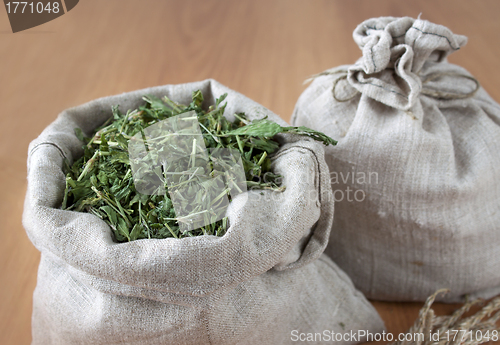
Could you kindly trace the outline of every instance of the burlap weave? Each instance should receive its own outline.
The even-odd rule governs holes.
[[[273,157],[273,170],[283,175],[286,189],[283,193],[251,190],[245,203],[241,195],[235,198],[227,211],[230,227],[223,237],[203,236],[180,239],[152,239],[121,243],[113,242],[109,226],[92,214],[60,210],[65,183],[62,167],[64,157],[72,160],[82,154],[81,144],[74,134],[74,128],[79,127],[88,134],[111,115],[111,105],[119,104],[122,111],[138,107],[144,94],[165,95],[178,102],[189,102],[193,91],[199,89],[203,92],[207,106],[223,93],[228,92],[226,115],[244,111],[250,119],[267,117],[283,124],[279,117],[251,100],[210,79],[201,82],[152,88],[100,99],[65,111],[30,145],[28,161],[28,185],[23,222],[30,239],[42,253],[34,299],[33,322],[33,344],[187,344],[292,344],[291,332],[355,331],[360,330],[381,331],[384,325],[376,312],[360,292],[355,290],[349,278],[322,252],[326,246],[333,218],[333,202],[322,144],[295,136],[280,136],[281,148]]]
[[[459,300],[466,294],[476,297],[490,297],[500,292],[500,155],[500,107],[465,69],[447,62],[446,56],[465,45],[466,37],[454,34],[447,28],[421,19],[384,17],[367,20],[356,28],[353,35],[364,55],[353,65],[343,66],[321,73],[299,98],[292,119],[293,125],[302,125],[323,131],[340,142],[336,147],[326,149],[326,158],[332,177],[332,186],[336,204],[335,217],[327,253],[352,278],[355,285],[369,298],[400,301],[423,300],[440,288],[452,289],[445,299],[449,301]]]

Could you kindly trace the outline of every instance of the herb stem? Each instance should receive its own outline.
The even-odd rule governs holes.
[[[97,156],[98,156],[99,152],[97,149],[94,154],[87,162],[83,170],[79,176],[77,180],[77,181],[81,181],[82,179],[93,166]]]
[[[267,151],[264,151],[262,155],[257,164],[258,164],[260,167],[266,158],[267,156]]]
[[[246,125],[249,125],[250,123],[249,121],[244,119],[236,113],[233,115],[239,120]]]
[[[178,237],[170,227],[166,221],[164,224],[169,231],[172,235],[173,237],[178,238]]]
[[[193,139],[192,150],[191,156],[192,158],[192,165],[193,169],[195,167],[196,157],[196,139]]]
[[[209,131],[201,122],[199,123],[202,128],[209,134],[211,135],[214,140],[218,143],[220,143],[219,139],[214,135],[213,135],[211,131]]]
[[[241,143],[241,140],[238,135],[234,136],[236,137],[237,143],[241,153],[244,153],[242,141]]]

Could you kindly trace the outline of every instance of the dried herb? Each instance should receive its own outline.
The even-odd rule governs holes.
[[[138,193],[134,184],[128,150],[129,141],[138,133],[143,133],[144,129],[154,124],[177,115],[191,111],[196,113],[206,148],[230,148],[240,152],[248,188],[269,189],[282,192],[286,186],[281,186],[281,177],[270,172],[271,162],[269,156],[278,149],[280,145],[271,138],[278,133],[290,132],[308,136],[325,144],[336,145],[335,141],[323,134],[304,127],[283,127],[266,119],[250,122],[243,113],[234,114],[236,121],[232,122],[223,117],[226,104],[222,104],[227,95],[222,95],[215,104],[206,110],[202,109],[203,95],[199,90],[192,94],[192,102],[188,105],[179,104],[166,97],[161,100],[152,96],[142,97],[146,104],[123,115],[116,105],[112,110],[113,115],[109,120],[96,130],[91,138],[86,138],[80,129],[75,129],[76,136],[85,143],[83,156],[72,165],[66,167],[66,188],[61,209],[92,213],[106,221],[112,229],[116,241],[121,242],[150,238],[180,238],[188,236],[209,235],[223,236],[229,224],[225,218],[195,230],[181,231],[172,202],[167,192],[162,195],[150,195]]]

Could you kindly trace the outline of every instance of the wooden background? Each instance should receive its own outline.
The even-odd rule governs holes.
[[[278,0],[258,1],[252,0],[224,1],[82,0],[72,11],[53,21],[23,32],[12,34],[5,9],[0,9],[0,162],[0,344],[29,344],[31,340],[30,327],[31,306],[39,254],[27,237],[21,223],[21,218],[26,182],[26,156],[28,144],[64,109],[100,97],[156,85],[181,83],[213,78],[259,102],[288,121],[298,97],[305,87],[302,83],[310,75],[341,64],[352,63],[362,54],[352,39],[352,31],[362,20],[378,16],[417,16],[449,27],[452,31],[469,37],[469,45],[450,57],[450,61],[462,65],[472,73],[496,100],[500,100],[499,42],[500,22],[500,0],[473,1],[469,0],[404,1],[400,0],[363,1]],[[391,333],[404,332],[414,320],[422,303],[392,303],[374,302]],[[441,313],[450,313],[457,305],[439,305],[435,308]]]

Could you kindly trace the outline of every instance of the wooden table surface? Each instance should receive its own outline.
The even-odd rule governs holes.
[[[366,18],[382,16],[417,16],[449,27],[452,31],[470,37],[467,46],[450,57],[450,61],[461,65],[470,71],[496,100],[500,100],[500,71],[498,67],[500,52],[500,0],[472,1],[468,0],[406,1],[399,0],[363,1],[276,0],[262,1],[249,0],[225,1],[82,0],[73,10],[51,22],[16,34],[11,32],[6,12],[0,8],[0,143],[0,344],[30,344],[30,318],[39,254],[27,237],[21,223],[24,196],[26,187],[26,157],[28,145],[63,109],[100,97],[156,85],[181,83],[213,78],[259,102],[288,121],[296,101],[305,87],[302,82],[310,75],[341,64],[352,63],[362,54],[352,39],[353,29]],[[374,302],[391,333],[403,332],[412,324],[422,303],[394,303]],[[435,307],[439,313],[450,313],[457,306],[440,304]]]

